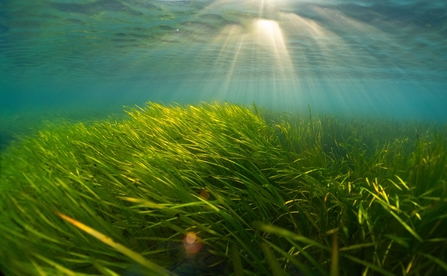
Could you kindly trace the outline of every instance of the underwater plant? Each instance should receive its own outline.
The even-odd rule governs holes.
[[[224,103],[165,106],[150,102],[144,107],[127,109],[128,118],[121,120],[102,120],[92,124],[58,124],[13,144],[2,152],[0,184],[0,270],[7,275],[330,275],[441,275],[447,273],[447,214],[447,127],[417,123],[338,119],[332,116],[314,116],[281,114],[253,107]]]

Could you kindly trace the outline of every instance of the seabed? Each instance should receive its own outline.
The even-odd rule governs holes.
[[[329,275],[446,275],[447,269],[447,127],[414,122],[341,119],[326,115],[276,113],[258,108],[226,103],[165,106],[150,102],[144,107],[127,109],[128,117],[122,121],[103,120],[90,124],[59,123],[41,130],[37,135],[24,137],[11,145],[2,154],[0,184],[0,270],[6,275]]]

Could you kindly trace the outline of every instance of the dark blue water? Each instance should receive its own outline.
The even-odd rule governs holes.
[[[0,0],[0,117],[2,146],[8,143],[12,134],[45,118],[53,119],[58,116],[82,118],[82,114],[101,116],[120,111],[123,105],[142,104],[147,101],[190,103],[215,100],[258,105],[285,111],[306,110],[309,103],[313,112],[330,113],[334,115],[385,117],[389,118],[441,122],[447,122],[447,1],[388,0],[350,1],[321,0],[317,1],[291,0],[196,0],[186,1],[158,0],[98,0],[70,1]]]

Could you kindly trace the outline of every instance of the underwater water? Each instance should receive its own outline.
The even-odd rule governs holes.
[[[15,275],[441,275],[447,274],[447,106],[447,0],[197,0],[0,0],[0,245],[0,274]]]
[[[447,32],[447,5],[445,1],[390,0],[371,1],[363,0],[326,1],[286,0],[138,0],[33,1],[1,0],[0,5],[0,104],[3,139],[7,139],[38,114],[49,117],[59,116],[48,113],[54,110],[63,110],[66,114],[94,112],[104,114],[119,112],[123,105],[141,104],[147,101],[189,103],[220,101],[258,105],[282,111],[306,110],[309,104],[315,112],[354,116],[361,115],[446,122]]]

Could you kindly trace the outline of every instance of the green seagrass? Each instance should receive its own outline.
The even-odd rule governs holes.
[[[2,151],[0,185],[0,270],[7,275],[172,275],[438,275],[447,273],[447,214],[447,127],[424,124],[366,119],[348,120],[326,115],[319,116],[282,114],[262,109],[226,103],[165,106],[149,102],[145,107],[130,108],[124,120],[103,120],[90,124],[59,123],[39,131],[38,135],[25,138]],[[192,234],[195,239],[193,243],[188,242]]]

